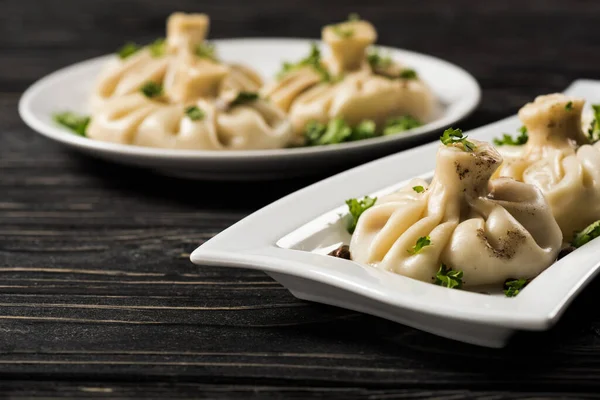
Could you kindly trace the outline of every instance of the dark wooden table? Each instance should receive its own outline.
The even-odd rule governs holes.
[[[354,10],[376,23],[382,44],[407,48],[445,58],[471,71],[483,86],[483,101],[479,110],[459,126],[467,129],[505,117],[538,94],[561,90],[577,77],[600,78],[600,4],[595,1],[447,1],[304,1],[230,0],[208,1],[92,0],[0,0],[0,16],[0,397],[175,397],[283,399],[308,397],[350,399],[367,396],[371,399],[444,398],[595,397],[600,391],[600,280],[586,288],[556,327],[547,333],[520,333],[506,349],[492,350],[456,343],[371,316],[297,300],[270,278],[259,272],[192,266],[187,257],[196,246],[260,207],[317,179],[313,178],[256,184],[195,182],[164,178],[148,172],[97,161],[71,152],[26,128],[15,110],[20,94],[33,81],[54,70],[80,60],[112,51],[127,39],[145,42],[163,34],[164,19],[172,10],[205,11],[213,17],[212,37],[261,36],[317,37],[323,24],[343,18]]]

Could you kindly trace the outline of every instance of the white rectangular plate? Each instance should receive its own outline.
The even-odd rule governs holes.
[[[205,243],[191,254],[192,263],[262,270],[278,281],[299,298],[342,307],[379,316],[445,337],[483,346],[502,347],[516,330],[546,330],[555,323],[573,298],[598,271],[600,266],[600,241],[593,241],[557,262],[537,277],[515,298],[445,288],[326,255],[327,251],[350,239],[338,217],[346,209],[342,206],[346,199],[370,194],[390,192],[402,182],[417,176],[429,176],[435,165],[435,156],[439,143],[434,142],[375,161],[334,176],[289,195],[247,217]],[[469,136],[481,140],[489,141],[505,132],[514,133],[521,124],[515,116],[468,132]],[[600,81],[577,80],[564,93],[585,98],[589,102],[600,102]]]

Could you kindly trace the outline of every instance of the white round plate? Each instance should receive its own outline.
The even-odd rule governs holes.
[[[29,87],[20,99],[19,112],[26,124],[39,133],[68,146],[96,157],[120,163],[150,168],[164,174],[214,180],[231,179],[272,179],[313,174],[353,164],[387,154],[408,147],[424,135],[431,134],[453,124],[466,116],[476,108],[480,99],[480,88],[474,77],[461,68],[442,60],[422,54],[380,46],[384,53],[390,52],[391,57],[416,70],[431,87],[440,102],[438,117],[434,121],[405,133],[353,142],[326,146],[271,150],[229,151],[172,150],[109,143],[78,136],[54,123],[51,114],[62,111],[88,113],[87,105],[90,92],[96,78],[106,63],[113,55],[104,56],[81,62],[52,73]],[[258,70],[265,80],[272,78],[280,68],[283,61],[296,61],[306,56],[310,44],[317,41],[306,39],[254,39],[231,39],[214,41],[219,55],[226,62],[244,62]]]

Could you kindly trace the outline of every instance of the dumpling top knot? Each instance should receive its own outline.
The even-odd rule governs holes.
[[[195,47],[204,42],[209,28],[210,22],[209,17],[205,14],[198,13],[188,14],[177,12],[170,15],[167,22],[167,48],[170,53],[174,53],[180,51],[188,51],[193,52]]]
[[[556,93],[547,95],[539,96],[532,102],[527,104],[521,108],[518,114],[527,129],[529,137],[527,146],[530,147],[550,145],[554,147],[565,147],[563,146],[576,147],[590,142],[583,133],[581,126],[581,116],[584,104],[584,99],[567,96],[563,94]]]
[[[365,56],[367,47],[375,43],[377,39],[377,32],[371,23],[351,16],[349,20],[338,24],[325,26],[322,31],[322,40],[330,47],[332,56],[331,65],[332,69],[335,74],[359,70],[364,64]]]

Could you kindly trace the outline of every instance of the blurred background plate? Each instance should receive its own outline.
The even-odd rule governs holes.
[[[243,151],[223,151],[173,150],[124,145],[93,140],[78,136],[56,125],[52,120],[52,113],[67,110],[86,113],[89,94],[97,76],[112,55],[88,60],[60,70],[36,82],[22,96],[19,106],[20,115],[31,128],[51,139],[90,155],[119,163],[139,166],[152,169],[163,174],[191,178],[222,180],[229,179],[260,180],[307,175],[337,170],[397,151],[436,137],[440,130],[453,124],[465,117],[476,108],[480,100],[480,88],[474,77],[460,67],[437,58],[413,52],[381,46],[382,51],[389,53],[395,59],[417,70],[423,80],[429,84],[440,102],[438,115],[434,121],[405,133],[336,145],[288,149]],[[243,62],[255,67],[267,81],[279,70],[283,61],[294,61],[302,58],[306,55],[313,40],[303,39],[230,39],[214,41],[221,58],[230,62]]]

